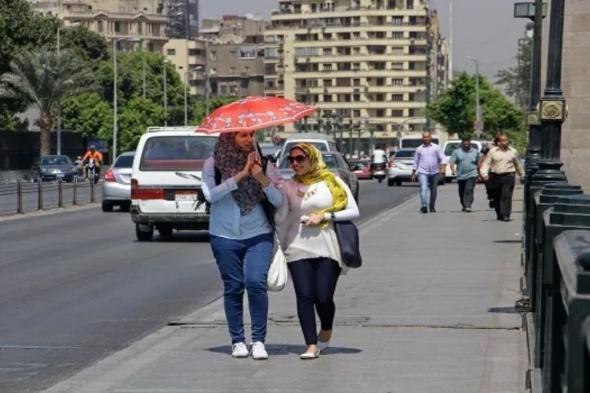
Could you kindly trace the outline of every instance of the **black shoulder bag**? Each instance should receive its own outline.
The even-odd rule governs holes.
[[[349,220],[343,221],[333,221],[334,228],[340,248],[340,252],[342,261],[348,268],[359,268],[362,264],[362,257],[360,251],[360,244],[358,228],[356,226],[353,222]]]

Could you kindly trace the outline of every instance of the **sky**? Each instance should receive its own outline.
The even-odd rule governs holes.
[[[489,77],[493,81],[497,71],[515,65],[518,39],[524,35],[525,26],[529,19],[514,19],[513,14],[513,8],[514,0],[430,0],[432,8],[438,11],[441,24],[441,32],[445,37],[449,38],[449,2],[453,1],[453,54],[454,70],[461,71],[475,72],[475,64],[466,57],[472,57],[478,60],[480,72]],[[278,0],[200,0],[200,6],[202,18],[218,18],[225,14],[240,15],[253,14],[269,20],[271,10],[278,9]]]

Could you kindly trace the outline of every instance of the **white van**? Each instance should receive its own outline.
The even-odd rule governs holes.
[[[461,147],[462,142],[459,138],[455,140],[448,140],[444,145],[443,151],[445,155],[446,159],[446,164],[445,182],[451,182],[456,178],[452,173],[450,166],[450,158],[453,153],[456,149]],[[482,148],[488,142],[477,140],[472,140],[471,143],[472,147],[476,148],[478,152],[481,152]]]
[[[288,136],[284,143],[280,153],[278,166],[280,167],[282,162],[292,147],[300,143],[308,143],[313,145],[322,152],[338,151],[336,143],[333,137],[329,135],[316,133],[299,133]]]
[[[422,134],[418,134],[412,135],[403,136],[399,139],[398,148],[401,149],[411,148],[416,149],[423,144]],[[432,134],[432,143],[435,144],[440,145],[440,141],[438,137]]]
[[[132,167],[131,192],[131,217],[136,226],[136,235],[139,242],[152,240],[154,228],[159,231],[160,236],[167,237],[171,236],[174,229],[208,229],[209,219],[208,207],[201,189],[201,175],[204,161],[213,154],[218,135],[195,133],[194,128],[174,127],[154,127],[141,137],[138,144]]]

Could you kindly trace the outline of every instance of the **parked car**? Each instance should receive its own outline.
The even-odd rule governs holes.
[[[78,168],[67,155],[42,155],[32,168],[32,175],[33,177],[42,181],[51,180],[63,180],[70,182],[74,180],[74,178],[78,176]]]
[[[343,156],[342,154],[336,151],[330,152],[323,152],[322,155],[324,161],[328,169],[332,171],[335,175],[341,178],[349,187],[358,204],[360,186],[357,176],[352,171],[349,164]],[[288,160],[282,160],[282,161],[278,170],[279,175],[284,179],[290,179],[294,173],[290,166]]]
[[[132,166],[135,153],[134,150],[120,154],[111,166],[104,174],[104,181],[102,185],[102,210],[110,213],[115,205],[119,206],[122,211],[129,211],[131,203],[131,182]]]
[[[280,145],[276,145],[273,143],[259,143],[259,145],[262,155],[270,158],[272,162],[276,164],[279,158],[281,150],[281,146]]]
[[[150,128],[140,139],[133,162],[131,185],[131,217],[136,226],[136,236],[139,241],[151,241],[155,228],[163,238],[172,235],[173,230],[190,229],[208,229],[209,221],[209,209],[201,188],[201,175],[204,161],[212,155],[218,136],[199,133],[195,133],[193,128],[177,127]]]
[[[365,179],[372,179],[370,167],[370,160],[349,160],[351,171],[356,175],[358,180]]]
[[[398,150],[388,164],[387,173],[387,185],[392,186],[396,185],[401,186],[403,181],[407,182],[411,181],[412,170],[416,148],[403,148]]]
[[[453,175],[450,166],[450,158],[453,153],[456,149],[461,147],[462,140],[458,139],[456,140],[448,140],[444,145],[443,151],[445,155],[446,159],[445,182],[451,182],[457,177]],[[488,143],[487,141],[471,140],[471,146],[477,149],[478,152],[481,152],[481,149]]]
[[[286,156],[292,147],[300,143],[309,143],[313,145],[322,152],[327,152],[338,151],[336,143],[333,137],[325,134],[313,133],[299,133],[290,136],[286,139],[281,150],[279,161],[279,167],[283,166],[283,161],[286,161],[284,157]]]

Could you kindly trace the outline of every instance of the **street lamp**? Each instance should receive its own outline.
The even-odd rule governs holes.
[[[163,61],[163,88],[164,108],[164,126],[167,127],[168,114],[167,107],[167,62],[165,58]]]
[[[112,40],[113,62],[113,75],[114,73],[113,82],[113,150],[112,159],[114,160],[117,155],[117,148],[118,126],[118,109],[117,86],[117,44],[124,41],[131,42],[139,42],[142,40],[135,38],[121,38]]]
[[[471,57],[467,58],[475,63],[476,71],[476,121],[474,127],[477,136],[480,137],[483,128],[483,124],[481,120],[481,112],[479,92],[479,63],[476,58]]]
[[[61,31],[67,29],[71,29],[76,28],[80,26],[79,22],[72,23],[67,26],[61,26],[61,21],[58,21],[58,26],[56,34],[56,52],[57,60],[61,66],[60,56],[61,46]],[[57,155],[61,155],[61,133],[62,129],[61,124],[61,102],[58,102],[57,115]],[[58,3],[58,17],[61,12],[61,0]]]

